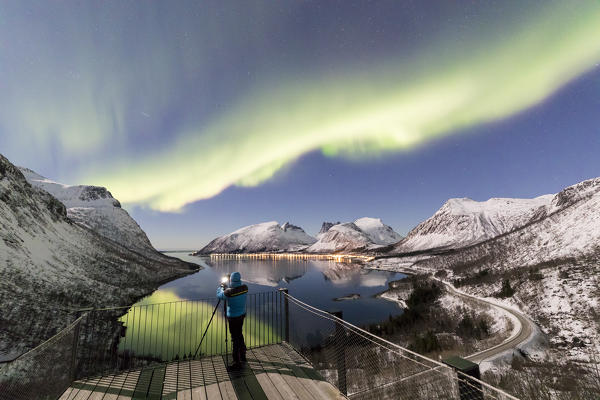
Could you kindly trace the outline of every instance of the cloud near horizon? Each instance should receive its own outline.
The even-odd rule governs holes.
[[[311,74],[293,73],[260,83],[244,92],[224,111],[202,118],[202,122],[186,117],[173,128],[172,140],[140,153],[117,153],[109,162],[93,160],[76,176],[71,174],[72,180],[105,186],[124,203],[145,206],[162,211],[177,212],[190,203],[217,195],[230,186],[256,186],[268,180],[284,167],[308,152],[320,151],[327,156],[360,159],[385,153],[409,150],[440,137],[455,134],[466,128],[511,116],[543,101],[571,80],[597,66],[600,61],[600,3],[588,2],[577,7],[556,3],[531,16],[507,23],[501,34],[483,29],[480,36],[469,36],[467,46],[456,46],[457,39],[450,36],[406,59],[392,56],[370,67],[341,68],[334,72]],[[103,90],[120,101],[105,104],[94,88],[83,85],[91,94],[73,87],[73,99],[85,106],[85,113],[65,121],[60,102],[28,119],[27,108],[0,113],[11,126],[23,125],[40,137],[51,128],[62,134],[57,139],[67,151],[91,152],[106,144],[107,137],[117,142],[126,134],[128,104],[122,99],[129,99],[134,88],[108,80]],[[161,68],[145,73],[155,76],[160,90],[151,92],[148,96],[176,96],[170,86],[173,73],[158,59]],[[144,118],[170,112],[163,103],[154,101],[144,108]],[[51,98],[30,106],[42,110],[44,101],[52,105]],[[74,134],[85,130],[89,135]]]

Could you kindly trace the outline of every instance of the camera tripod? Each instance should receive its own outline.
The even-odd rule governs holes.
[[[212,313],[211,317],[207,326],[201,338],[199,345],[198,345],[193,358],[195,359],[200,349],[202,343],[208,331],[221,302],[221,299],[219,299]],[[228,363],[228,327],[226,315],[226,299],[224,302],[224,315],[226,323],[225,324],[225,344],[226,366]]]

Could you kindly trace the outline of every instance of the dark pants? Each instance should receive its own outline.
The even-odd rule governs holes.
[[[233,354],[232,354],[234,363],[246,362],[246,346],[244,340],[243,333],[242,329],[245,315],[237,317],[232,317],[228,318],[229,326],[233,344]]]

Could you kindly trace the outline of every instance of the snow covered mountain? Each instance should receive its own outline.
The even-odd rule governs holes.
[[[70,310],[86,307],[130,304],[140,297],[150,292],[166,279],[184,275],[196,269],[195,265],[174,258],[163,256],[150,257],[127,248],[68,218],[65,205],[47,192],[28,183],[20,170],[0,154],[0,302],[2,309],[0,316],[0,359],[6,359],[18,354],[38,344],[72,321]],[[100,196],[103,192],[90,191],[88,196]]]
[[[508,280],[515,293],[505,301],[522,309],[538,323],[554,345],[565,350],[561,357],[566,355],[576,357],[600,351],[600,342],[593,339],[600,330],[600,320],[597,313],[600,303],[600,178],[595,178],[569,187],[548,199],[544,198],[545,205],[532,214],[528,209],[522,221],[530,221],[510,232],[481,243],[419,261],[415,264],[420,268],[436,271],[443,269],[448,280],[459,282],[461,289],[480,296],[493,296],[500,291],[503,281]],[[585,348],[596,346],[595,350]]]
[[[147,255],[157,253],[145,233],[139,226],[121,206],[118,200],[114,199],[110,192],[103,187],[80,185],[70,186],[55,182],[44,177],[27,168],[19,168],[30,184],[48,192],[67,207],[67,216],[75,222],[89,228],[106,237],[130,249]]]
[[[321,234],[317,242],[308,247],[307,251],[315,253],[327,253],[345,251],[356,251],[364,249],[374,244],[370,237],[357,226],[353,222],[343,223],[332,226],[326,232]]]
[[[390,226],[384,224],[381,219],[375,218],[363,217],[354,221],[354,224],[364,232],[370,238],[372,242],[378,245],[387,245],[395,243],[402,239],[402,236],[394,231]]]
[[[384,224],[380,219],[364,217],[358,219],[353,222],[332,224],[328,222],[323,223],[321,230],[317,236],[318,241],[312,245],[307,250],[308,252],[321,253],[348,251],[359,251],[368,249],[383,245],[388,245],[398,242],[402,237],[398,234],[390,227]]]
[[[421,250],[460,247],[474,244],[500,235],[522,226],[540,217],[553,199],[553,195],[546,195],[531,199],[493,198],[484,202],[479,202],[466,198],[448,200],[434,215],[411,230],[407,236],[395,246],[394,251],[400,253]]]
[[[323,222],[320,230],[316,236],[317,240],[318,239],[324,234],[332,227],[341,223],[340,221],[334,223],[330,222]]]
[[[243,253],[266,252],[282,252],[303,250],[310,245],[316,242],[316,239],[306,233],[302,228],[293,225],[288,222],[282,225],[275,221],[271,221],[248,226],[239,229],[229,234],[216,238],[203,248],[196,253],[195,255],[215,253]]]

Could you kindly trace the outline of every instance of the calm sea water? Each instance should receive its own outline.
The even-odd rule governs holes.
[[[342,311],[345,319],[352,323],[360,325],[379,322],[393,315],[402,314],[402,309],[395,303],[374,296],[388,288],[388,283],[403,278],[403,274],[383,271],[365,270],[357,264],[330,261],[300,260],[213,260],[209,258],[191,256],[183,252],[169,252],[168,255],[201,265],[203,269],[196,273],[170,282],[160,287],[148,298],[141,300],[146,303],[180,300],[197,300],[214,296],[222,275],[236,271],[240,272],[243,280],[249,287],[250,293],[271,291],[281,288],[288,288],[290,294],[301,300],[326,311]],[[355,300],[334,300],[349,295],[360,295]]]
[[[201,354],[222,354],[226,348],[226,323],[221,311],[217,312],[211,324],[211,316],[216,303],[216,290],[224,274],[236,271],[241,273],[243,281],[248,285],[250,294],[258,294],[249,297],[248,311],[244,324],[246,343],[252,347],[281,341],[284,330],[281,298],[275,293],[278,288],[288,288],[290,294],[300,300],[325,311],[342,311],[344,320],[359,325],[381,322],[390,316],[402,313],[402,309],[395,303],[375,296],[386,290],[390,282],[403,278],[404,274],[363,269],[358,264],[308,260],[215,260],[191,256],[181,252],[166,253],[200,265],[204,268],[196,273],[167,283],[129,309],[119,320],[125,328],[125,334],[118,345],[121,352],[154,359],[170,360],[193,355],[198,348]],[[322,344],[335,327],[329,319],[318,317],[312,312],[290,301],[290,336],[293,343],[301,346]],[[203,342],[204,331],[208,333]]]

